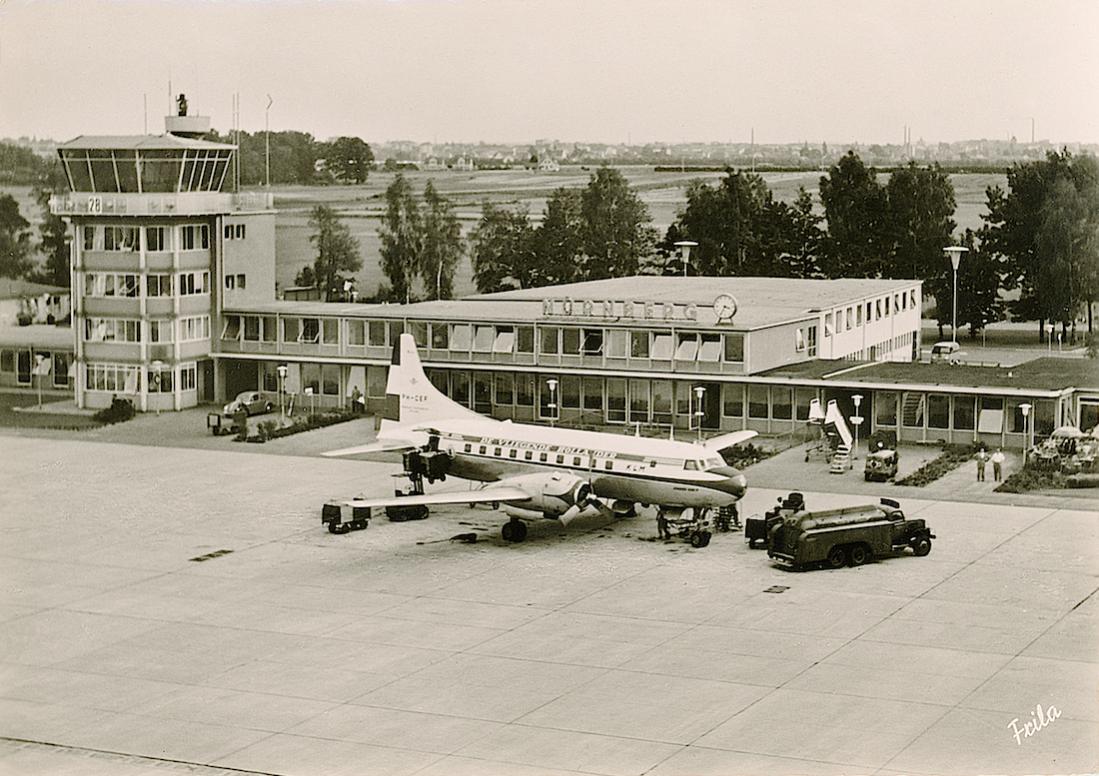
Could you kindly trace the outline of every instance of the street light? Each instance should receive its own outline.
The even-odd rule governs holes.
[[[547,406],[550,411],[550,423],[551,427],[554,426],[557,413],[557,405],[555,396],[558,384],[557,380],[553,378],[549,378],[547,381],[547,385],[550,393],[550,400]]]
[[[696,405],[695,414],[696,418],[697,438],[701,443],[702,435],[702,424],[704,416],[703,399],[706,389],[703,385],[698,385],[693,388],[696,399]]]
[[[1023,448],[1024,460],[1024,467],[1026,464],[1027,453],[1030,447],[1030,437],[1029,430],[1030,426],[1029,421],[1029,416],[1032,405],[1028,403],[1021,403],[1019,408],[1023,414],[1024,420],[1024,444]]]
[[[855,408],[855,414],[850,419],[854,425],[855,429],[854,442],[854,448],[851,461],[857,460],[857,454],[859,434],[859,429],[864,420],[859,411],[863,396],[859,394],[854,394],[852,398]]]
[[[957,274],[962,254],[968,252],[967,248],[959,246],[948,246],[942,250],[949,256],[953,270],[953,298],[952,341],[957,342],[956,330],[957,322]]]
[[[310,415],[310,422],[315,414],[315,394],[312,386],[308,386],[303,389],[305,394],[310,397],[310,404],[311,408]]]
[[[686,277],[689,264],[689,260],[690,252],[693,247],[697,247],[698,243],[694,241],[685,240],[683,241],[678,241],[674,243],[675,247],[679,248],[682,255],[683,263],[683,276]]]
[[[279,382],[279,401],[280,417],[285,418],[284,403],[284,384],[288,369],[287,364],[281,364],[277,366],[277,370]]]

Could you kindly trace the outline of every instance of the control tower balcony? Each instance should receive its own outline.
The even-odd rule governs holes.
[[[260,212],[273,210],[273,195],[269,192],[228,192],[138,193],[73,192],[49,197],[50,212],[57,216],[202,216],[248,212]]]

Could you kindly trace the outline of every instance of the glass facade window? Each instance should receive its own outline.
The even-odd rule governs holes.
[[[673,417],[673,382],[665,380],[652,380],[651,387],[652,419],[654,423],[665,424],[671,424]]]
[[[385,367],[372,365],[368,365],[366,369],[366,391],[368,396],[374,398],[383,398],[386,392],[387,370]],[[442,378],[441,383],[441,388],[437,383],[436,385],[443,393],[447,392],[446,372],[441,372],[437,375]]]
[[[451,387],[452,393],[451,398],[455,401],[464,406],[469,406],[470,393],[468,373],[461,371],[451,372]]]
[[[769,415],[768,410],[768,387],[764,385],[750,385],[748,388],[748,399],[749,417],[753,419],[768,419]]]
[[[534,403],[534,375],[524,373],[515,375],[515,385],[516,405],[524,407],[532,407]]]
[[[301,329],[298,342],[304,343],[317,344],[320,339],[320,322],[318,318],[301,318]]]
[[[496,330],[495,338],[492,349],[494,354],[510,354],[514,352],[515,348],[515,333],[511,326],[499,326]]]
[[[179,340],[182,342],[206,340],[210,338],[210,315],[203,315],[201,316],[191,316],[178,319]],[[232,339],[236,339],[235,335]]]
[[[580,388],[581,390],[581,382],[579,377],[570,375],[565,375],[561,377],[559,386],[561,407],[568,409],[580,409],[581,405]]]
[[[478,353],[485,353],[492,352],[495,338],[495,331],[493,326],[489,325],[478,325],[474,327],[472,351]]]
[[[650,348],[650,333],[647,331],[632,331],[630,334],[631,343],[630,348],[630,358],[646,359],[649,358]]]
[[[315,395],[320,393],[320,364],[312,363],[303,363],[300,368],[301,370],[301,384],[303,392],[308,389]]]
[[[512,405],[514,402],[514,375],[510,373],[497,373],[495,376],[495,400],[497,405]]]
[[[173,383],[174,368],[169,365],[158,370],[149,369],[147,372],[147,391],[150,393],[170,393],[174,392]]]
[[[171,297],[173,294],[173,276],[169,274],[150,274],[146,276],[146,295],[149,297]]]
[[[148,150],[140,152],[141,189],[145,192],[161,193],[178,191],[182,159],[182,152],[172,150]]]
[[[682,333],[678,335],[678,340],[674,358],[679,361],[696,361],[698,353],[698,338],[696,334],[692,333]]]
[[[566,327],[562,329],[562,342],[561,351],[563,355],[580,355],[580,329],[571,327]]]
[[[209,271],[203,271],[201,272],[190,272],[180,273],[179,278],[179,293],[181,296],[190,295],[200,295],[209,293]]]
[[[449,349],[452,351],[462,351],[467,352],[471,351],[473,333],[471,324],[452,324],[451,328],[449,342]]]
[[[473,372],[473,409],[477,412],[484,414],[490,413],[492,408],[491,396],[492,386],[492,377],[491,373],[485,372]]]
[[[792,418],[792,389],[784,386],[771,386],[771,418],[779,420],[788,420]]]
[[[590,356],[602,355],[604,346],[604,334],[602,329],[584,329],[582,335],[582,340],[580,350],[583,355]]]
[[[365,321],[359,320],[347,320],[348,334],[348,341],[349,345],[357,346],[361,346],[365,345],[365,335],[366,325]]]
[[[655,360],[671,360],[673,355],[673,339],[671,334],[658,333],[653,335],[650,353],[650,357]]]
[[[812,400],[817,398],[817,393],[816,389],[810,388],[796,388],[794,396],[795,406],[795,416],[798,421],[808,421],[809,417],[809,410]]]
[[[88,390],[115,393],[138,393],[139,367],[132,365],[127,365],[95,363],[87,365],[87,377],[86,386]]]
[[[897,424],[897,394],[894,392],[876,392],[873,399],[875,415],[875,422],[877,426],[895,427]]]
[[[827,313],[824,317],[824,337],[831,337],[834,333],[833,313]]]
[[[262,341],[267,342],[277,342],[277,318],[274,316],[263,316],[262,321]]]
[[[606,382],[607,394],[607,422],[626,422],[626,380],[618,378],[608,378]]]
[[[293,317],[282,318],[283,336],[283,342],[296,342],[299,340],[300,324],[300,319]]]
[[[328,345],[339,345],[339,320],[334,318],[325,318],[322,322],[322,343]]]
[[[97,229],[93,226],[85,226],[82,228],[83,240],[83,250],[87,251],[96,250],[96,245]]]
[[[117,342],[138,343],[142,341],[142,323],[138,320],[89,317],[84,319],[84,342]]]
[[[387,326],[385,321],[372,320],[367,323],[368,337],[368,345],[374,347],[386,347]]]
[[[519,326],[516,330],[516,352],[524,354],[534,354],[534,326]]]
[[[956,430],[973,430],[975,427],[975,399],[971,396],[953,396],[953,428]]]
[[[540,353],[547,355],[556,355],[560,354],[560,329],[556,327],[542,327],[540,339]]]
[[[234,315],[227,315],[224,320],[223,329],[221,336],[221,340],[228,340],[232,341],[240,339],[241,321],[240,316]]]
[[[206,224],[198,225],[186,225],[181,227],[181,250],[207,250],[209,247],[209,230]]]
[[[649,419],[649,381],[641,379],[630,379],[629,384],[629,422],[633,423],[638,422],[647,423]]]
[[[582,377],[583,403],[583,409],[594,411],[603,411],[603,400],[602,379],[598,377]]]
[[[431,343],[431,348],[444,350],[449,349],[449,325],[445,323],[430,323]]]
[[[115,252],[133,252],[139,250],[139,231],[137,227],[129,226],[109,226],[103,228],[104,236],[104,250]]]
[[[626,359],[629,353],[629,332],[622,329],[608,329],[606,335],[606,339],[605,346],[607,358],[618,359]]]
[[[145,227],[146,247],[146,251],[155,252],[170,250],[166,237],[169,232],[165,227]]]
[[[1056,425],[1055,416],[1055,403],[1051,400],[1041,400],[1033,402],[1032,416],[1032,431],[1035,436],[1047,436],[1052,433]]]
[[[411,321],[409,324],[409,331],[412,335],[416,344],[420,348],[425,348],[428,344],[428,324],[423,321]]]
[[[722,395],[723,399],[722,412],[724,416],[728,417],[739,418],[743,417],[744,407],[744,389],[742,385],[725,384],[722,388]]]
[[[724,361],[731,363],[742,363],[744,360],[744,339],[743,334],[737,333],[727,333],[723,335],[724,343]]]
[[[258,342],[260,338],[260,327],[261,322],[259,316],[244,316],[244,340],[249,341]]]
[[[929,429],[948,430],[950,426],[950,396],[941,394],[928,394],[927,399],[927,425]]]
[[[1024,433],[1028,430],[1026,420],[1020,407],[1023,401],[1013,400],[1008,403],[1007,413],[1008,425],[1007,430],[1012,433]]]

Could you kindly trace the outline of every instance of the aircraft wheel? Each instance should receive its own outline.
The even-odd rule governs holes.
[[[527,527],[525,523],[520,520],[511,520],[503,525],[501,533],[504,540],[511,543],[519,543],[525,540],[527,533]]]
[[[839,568],[845,565],[847,559],[845,549],[839,545],[831,549],[827,557],[827,563],[830,568]]]
[[[868,556],[866,547],[862,545],[854,545],[849,552],[849,562],[852,567],[863,565],[866,561]]]
[[[923,537],[916,542],[913,546],[914,552],[916,556],[925,556],[929,554],[931,550],[931,541],[925,537]]]
[[[690,543],[692,547],[697,548],[704,547],[707,542],[704,537],[706,532],[696,532],[690,535]]]
[[[701,531],[702,542],[701,547],[707,547],[711,540],[712,536],[711,532],[707,531]]]

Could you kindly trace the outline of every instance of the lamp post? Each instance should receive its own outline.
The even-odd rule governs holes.
[[[679,248],[682,255],[683,263],[683,276],[686,277],[689,264],[689,258],[691,249],[697,246],[698,242],[687,240],[677,241],[674,245]]]
[[[942,250],[949,256],[953,270],[953,294],[952,341],[957,342],[956,330],[957,322],[957,274],[962,254],[968,252],[967,248],[960,246],[948,246]]]
[[[279,401],[280,417],[285,419],[284,400],[284,384],[288,369],[287,364],[280,364],[277,368],[279,383]]]
[[[859,435],[859,429],[864,420],[859,411],[863,396],[859,394],[854,394],[852,398],[855,408],[855,414],[850,419],[854,425],[855,430],[854,441],[854,448],[851,459],[853,468],[853,461],[857,459],[857,454]]]
[[[315,393],[311,385],[304,388],[304,393],[310,397],[310,405],[311,409],[310,414],[310,422],[315,414]]]
[[[697,437],[700,442],[702,438],[702,424],[704,416],[703,399],[706,389],[703,385],[699,385],[692,388],[696,399],[696,406],[695,410]]]
[[[555,424],[557,413],[556,392],[558,384],[557,380],[553,378],[549,378],[547,381],[547,386],[550,393],[550,400],[547,406],[550,412],[550,424],[552,428]]]
[[[1024,421],[1024,442],[1023,446],[1024,466],[1025,468],[1027,454],[1030,447],[1030,437],[1029,428],[1030,430],[1029,416],[1032,405],[1028,403],[1023,403],[1018,406],[1023,415]]]

